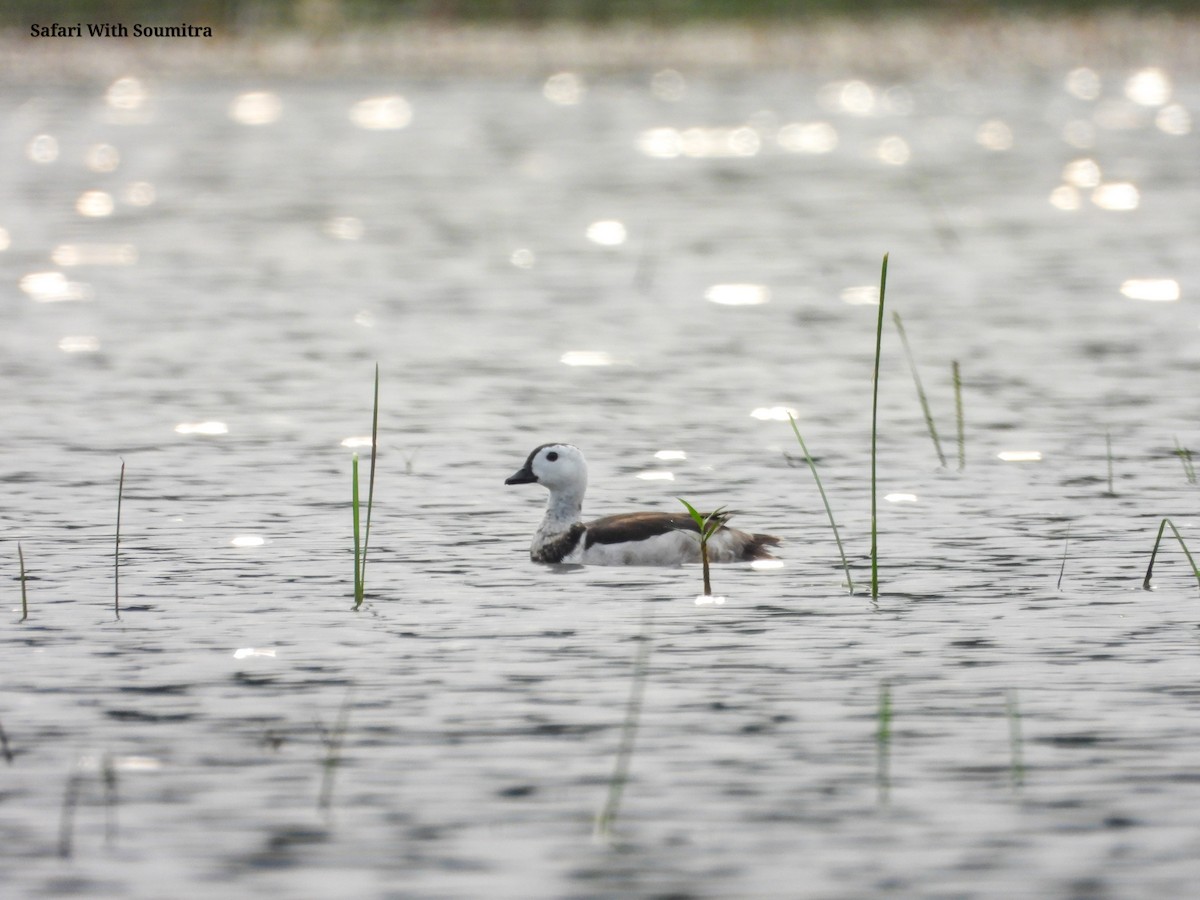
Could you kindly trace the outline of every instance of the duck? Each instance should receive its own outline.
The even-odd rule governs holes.
[[[588,479],[587,461],[580,449],[570,443],[544,443],[529,454],[523,466],[504,481],[506,485],[539,484],[550,491],[546,511],[531,543],[530,554],[532,562],[552,564],[619,565],[677,565],[700,562],[699,528],[688,513],[640,512],[611,515],[584,522],[580,513]],[[781,544],[780,538],[767,534],[752,534],[722,524],[708,540],[709,562],[726,563],[774,559],[768,548]]]

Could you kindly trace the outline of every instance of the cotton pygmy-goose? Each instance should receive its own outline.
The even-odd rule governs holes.
[[[586,522],[581,521],[581,507],[587,484],[587,463],[581,451],[571,444],[551,443],[533,449],[522,468],[505,480],[505,485],[539,483],[550,491],[546,513],[534,537],[530,553],[532,561],[546,563],[579,563],[597,565],[674,565],[700,561],[699,530],[688,513],[645,512],[613,515]],[[773,535],[748,533],[722,525],[707,542],[710,562],[736,562],[775,558],[767,550],[781,541]]]

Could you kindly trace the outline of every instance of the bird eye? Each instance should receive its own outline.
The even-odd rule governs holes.
[[[558,452],[552,451],[547,454],[547,460],[554,463],[558,458]]]

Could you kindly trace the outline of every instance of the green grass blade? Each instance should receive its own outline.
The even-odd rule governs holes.
[[[359,464],[359,458],[356,452],[352,457],[352,507],[354,558],[354,609],[359,609],[363,601],[364,596],[362,574],[362,562],[360,532]]]
[[[927,428],[933,442],[941,467],[946,468],[946,460],[935,425],[930,408],[906,334],[899,312],[894,312],[892,317],[899,336],[914,383]]]
[[[877,432],[879,377],[887,272],[889,255],[885,253],[882,263],[877,325],[873,385],[871,444],[871,595],[873,600],[878,598],[877,489]]]
[[[125,470],[125,463],[122,459],[119,479],[114,547],[114,610],[116,618],[120,619],[119,573],[120,555],[120,534],[121,516]]]
[[[806,461],[812,473],[828,518],[838,548],[847,582],[849,593],[853,594],[854,586],[847,559],[836,522],[815,464],[800,433],[794,417],[789,412],[788,417]]]
[[[958,471],[962,472],[965,467],[965,440],[961,377],[959,363],[956,359],[952,364],[952,377],[955,399],[957,441],[958,463]]]
[[[1185,555],[1200,586],[1200,570],[1176,527],[1169,518],[1162,518],[1143,584],[1144,590],[1151,590],[1151,580],[1153,568],[1162,538],[1166,527],[1169,526]]]
[[[21,588],[21,594],[22,614],[20,622],[25,622],[28,618],[28,610],[26,580],[26,573],[23,555],[23,550],[19,541],[17,547],[18,551]]]
[[[1070,523],[1068,523],[1064,540],[1064,547],[1063,556],[1057,583],[1056,589],[1061,591],[1061,587],[1065,571],[1069,543],[1070,527]]]
[[[648,660],[651,647],[651,617],[647,611],[644,617],[634,664],[634,672],[617,752],[605,800],[595,819],[593,836],[595,840],[609,841],[617,818],[624,789],[627,782],[635,744],[648,672]]]
[[[365,527],[363,537],[361,562],[358,570],[359,590],[356,606],[360,604],[365,594],[365,570],[371,523],[376,466],[379,404],[379,366],[377,362],[375,369],[372,424],[371,437],[371,452],[368,481],[368,491]]]

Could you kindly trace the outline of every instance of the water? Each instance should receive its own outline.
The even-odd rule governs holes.
[[[2,534],[10,624],[3,629],[1,720],[11,753],[0,799],[6,890],[13,896],[231,897],[960,896],[1183,897],[1197,878],[1197,584],[1174,541],[1160,553],[1153,594],[1139,585],[1160,518],[1169,514],[1196,550],[1196,493],[1172,449],[1197,443],[1196,211],[1200,206],[1194,117],[1200,84],[1189,71],[1080,70],[1059,72],[951,80],[917,71],[891,82],[836,82],[818,74],[558,79],[172,79],[8,90],[2,119],[4,252]],[[543,494],[501,484],[536,443],[574,440],[592,461],[591,513],[678,506],[675,497],[738,509],[737,525],[783,536],[782,569],[718,568],[713,580],[725,603],[697,605],[699,570],[544,569],[526,559]],[[883,337],[879,475],[880,499],[881,598],[868,599],[870,368],[880,259],[889,251],[888,305],[903,317],[950,463],[939,468],[893,327]],[[372,371],[381,363],[380,455],[365,610],[352,613],[348,439],[369,435]],[[590,840],[612,769],[643,630],[652,642],[632,769],[611,846]],[[842,528],[858,589],[849,596],[815,488],[778,408],[794,409]],[[120,461],[125,461],[120,619],[113,617],[113,535]],[[957,472],[950,361],[963,367],[966,468]],[[29,568],[30,620],[19,625],[18,540]],[[877,740],[883,686],[892,699],[891,739]]]

